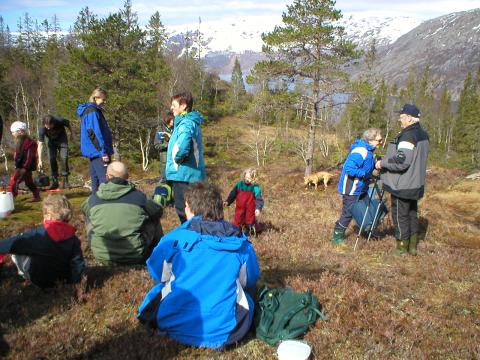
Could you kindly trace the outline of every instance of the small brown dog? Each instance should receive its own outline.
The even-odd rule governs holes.
[[[315,187],[316,190],[317,188],[319,183],[323,181],[324,189],[326,191],[329,181],[336,175],[323,171],[315,173],[308,176],[304,177],[304,185],[306,186],[307,190],[312,183]]]

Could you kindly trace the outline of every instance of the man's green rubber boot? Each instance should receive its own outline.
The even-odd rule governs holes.
[[[417,234],[414,234],[410,236],[410,237],[408,249],[409,254],[416,256],[417,254],[417,247],[418,241]]]
[[[404,255],[408,253],[409,245],[409,241],[407,240],[398,240],[397,238],[396,243],[396,248],[394,252],[395,257],[396,256],[400,256]]]

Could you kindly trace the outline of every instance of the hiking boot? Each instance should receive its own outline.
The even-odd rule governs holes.
[[[248,233],[250,237],[256,237],[256,230],[255,225],[247,225],[247,227]]]
[[[250,237],[254,237],[256,236],[256,232],[255,227],[254,225],[245,224],[241,226],[241,230],[246,236]]]
[[[61,188],[64,189],[69,189],[70,187],[69,181],[68,180],[68,176],[64,176],[63,179],[63,181],[61,183]]]
[[[400,256],[404,255],[408,253],[409,245],[409,241],[407,240],[398,240],[397,238],[396,243],[396,248],[394,252],[395,257],[396,256]]]
[[[41,200],[40,193],[38,189],[33,192],[33,198],[25,201],[31,203],[37,202],[40,202]]]
[[[417,254],[417,247],[418,241],[417,234],[413,234],[410,236],[408,248],[408,253],[414,256],[418,255]]]
[[[58,189],[59,185],[57,177],[53,177],[52,175],[52,182],[48,190],[54,190]]]
[[[337,224],[336,224],[333,231],[333,235],[331,241],[333,244],[338,245],[344,243],[345,235],[346,228],[343,227]]]

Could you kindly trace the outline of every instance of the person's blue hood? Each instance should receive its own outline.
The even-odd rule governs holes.
[[[375,150],[375,147],[369,144],[366,140],[362,139],[357,139],[352,144],[350,148],[350,152],[354,149],[358,147],[365,147],[368,151],[372,151]]]
[[[202,124],[204,120],[200,113],[198,111],[194,110],[192,111],[187,113],[183,115],[180,115],[176,116],[174,121],[175,125],[175,126],[179,123],[186,119],[193,121],[199,125],[201,125]]]
[[[102,110],[100,107],[93,103],[89,102],[88,103],[80,104],[77,107],[77,116],[81,117],[86,109],[89,107],[94,107],[98,109],[98,110]]]
[[[231,251],[238,250],[242,246],[244,242],[248,240],[238,227],[224,220],[216,221],[203,220],[201,217],[197,216],[184,224],[186,229],[194,231],[200,235],[197,241],[191,242],[186,250],[190,250],[199,240],[205,243],[211,248],[217,250],[222,250]]]

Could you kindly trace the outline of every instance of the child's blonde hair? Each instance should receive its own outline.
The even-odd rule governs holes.
[[[50,194],[42,201],[42,209],[44,217],[47,213],[53,220],[58,220],[62,221],[67,222],[71,220],[73,216],[73,208],[71,204],[68,200],[65,195],[60,195]]]
[[[256,183],[258,178],[258,173],[256,168],[248,168],[243,171],[241,180],[243,181],[245,180],[247,175],[249,175],[252,184]]]
[[[89,99],[89,102],[95,102],[95,98],[100,97],[108,98],[107,97],[107,91],[101,87],[99,86],[97,86],[93,91]]]

